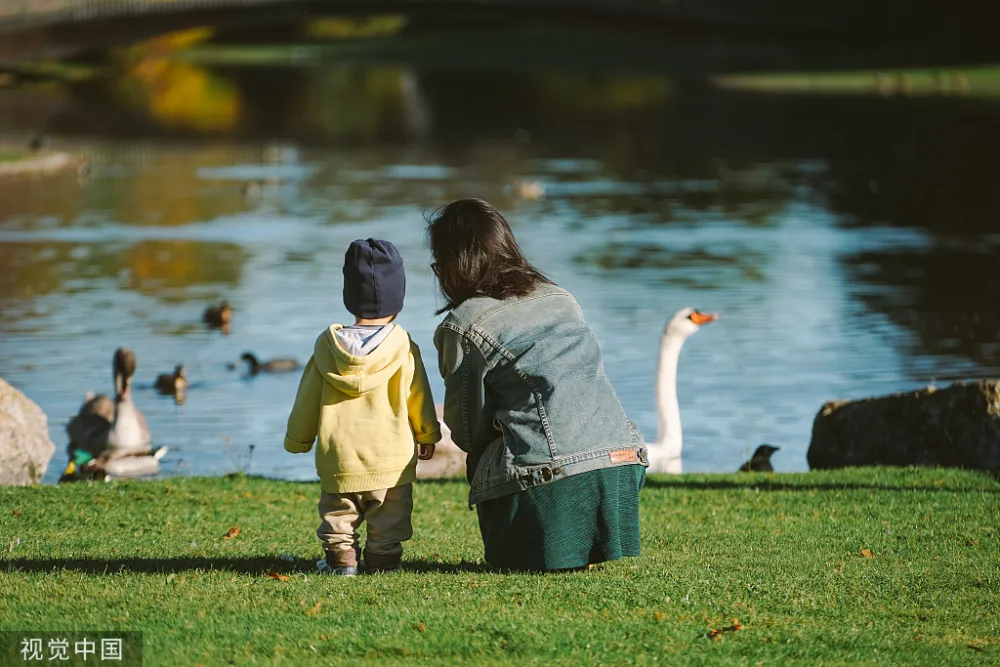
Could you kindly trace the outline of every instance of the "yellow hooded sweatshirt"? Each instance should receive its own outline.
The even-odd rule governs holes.
[[[441,433],[426,372],[417,346],[402,327],[396,325],[379,345],[366,356],[355,356],[345,350],[334,332],[344,327],[336,323],[317,338],[313,355],[305,367],[287,426],[283,447],[291,453],[307,453],[317,440],[316,466],[323,491],[330,493],[352,493],[397,487],[414,481],[417,458],[417,443],[432,444],[441,440]]]

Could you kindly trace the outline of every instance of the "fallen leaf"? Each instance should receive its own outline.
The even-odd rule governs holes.
[[[21,510],[19,509],[15,510],[12,513],[13,516],[21,515]]]
[[[166,579],[166,583],[170,583],[175,579],[175,575],[176,574],[172,573],[168,575]]]
[[[425,631],[425,625],[423,622],[419,622],[418,624],[414,626],[417,631],[421,633]]]
[[[981,652],[984,651],[984,648],[975,644],[969,643],[966,646],[971,649]]]
[[[267,575],[268,578],[276,579],[282,581],[287,581],[291,578],[286,575],[268,570]]]
[[[237,537],[241,532],[239,526],[232,526],[223,537],[223,539],[229,539]]]
[[[666,619],[667,618],[667,614],[666,613],[661,611],[656,611],[658,612],[655,612],[654,616],[657,621],[662,621]]]
[[[865,548],[864,548],[860,550],[860,553],[867,558],[872,559],[875,557],[875,556],[872,550]]]
[[[306,611],[306,615],[313,616],[320,610],[322,603],[322,599],[316,603],[316,605],[310,609]]]
[[[734,618],[733,621],[733,625],[725,627],[721,629],[711,629],[709,633],[709,637],[714,640],[718,639],[723,633],[739,631],[743,630],[746,626],[741,625],[738,619]]]

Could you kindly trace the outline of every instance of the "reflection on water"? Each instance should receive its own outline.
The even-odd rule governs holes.
[[[110,355],[119,344],[134,347],[138,356],[137,397],[157,442],[171,446],[166,472],[212,474],[240,469],[292,478],[312,478],[312,458],[284,454],[280,440],[299,376],[247,377],[226,367],[244,352],[307,359],[316,334],[330,322],[347,319],[340,296],[343,249],[355,237],[391,237],[406,259],[409,291],[402,319],[434,368],[433,312],[440,304],[430,270],[422,213],[457,196],[485,196],[507,212],[529,257],[576,295],[604,346],[607,368],[628,410],[649,439],[655,435],[654,380],[658,337],[669,314],[685,305],[721,312],[723,318],[689,341],[681,359],[679,384],[688,470],[735,470],[754,446],[764,441],[779,445],[778,470],[803,470],[813,416],[825,400],[901,390],[922,382],[1000,374],[997,264],[1000,200],[989,179],[1000,151],[997,105],[969,100],[890,100],[860,97],[792,97],[718,91],[649,74],[418,71],[400,66],[216,68],[165,62],[144,65],[112,84],[91,83],[72,90],[0,91],[0,121],[25,137],[44,130],[58,146],[86,153],[91,175],[0,183],[0,372],[46,410],[58,451],[47,477],[54,480],[64,462],[62,427],[88,389],[110,390]],[[192,386],[182,406],[153,392],[152,381],[183,362]],[[232,335],[203,329],[203,306],[223,298],[235,306]],[[523,199],[518,182],[544,186],[544,197]]]
[[[915,352],[941,356],[958,355],[986,368],[1000,368],[1000,312],[995,299],[1000,293],[1000,275],[997,248],[976,244],[970,247],[951,247],[891,252],[868,251],[845,257],[844,262],[849,275],[858,285],[856,292],[860,300],[873,312],[883,314],[916,337]]]

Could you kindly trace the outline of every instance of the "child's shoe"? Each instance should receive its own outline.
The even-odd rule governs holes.
[[[379,573],[398,572],[402,571],[401,562],[401,556],[388,556],[372,553],[366,550],[364,555],[365,569],[366,573]]]
[[[317,561],[317,574],[330,574],[342,576],[356,576],[358,572],[358,568],[355,566],[330,567],[325,558]]]

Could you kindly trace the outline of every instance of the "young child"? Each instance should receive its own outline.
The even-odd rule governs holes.
[[[402,543],[412,537],[412,491],[417,459],[430,460],[442,433],[419,349],[402,327],[392,323],[404,305],[405,279],[402,258],[389,241],[370,239],[352,241],[345,255],[343,297],[346,308],[357,318],[352,326],[333,324],[317,338],[313,354],[304,370],[288,423],[283,447],[291,453],[307,453],[317,440],[316,463],[322,491],[319,503],[320,525],[316,532],[323,545],[325,559],[317,563],[319,571],[354,576],[359,566],[358,526],[368,522],[363,564],[370,571],[400,570]]]

